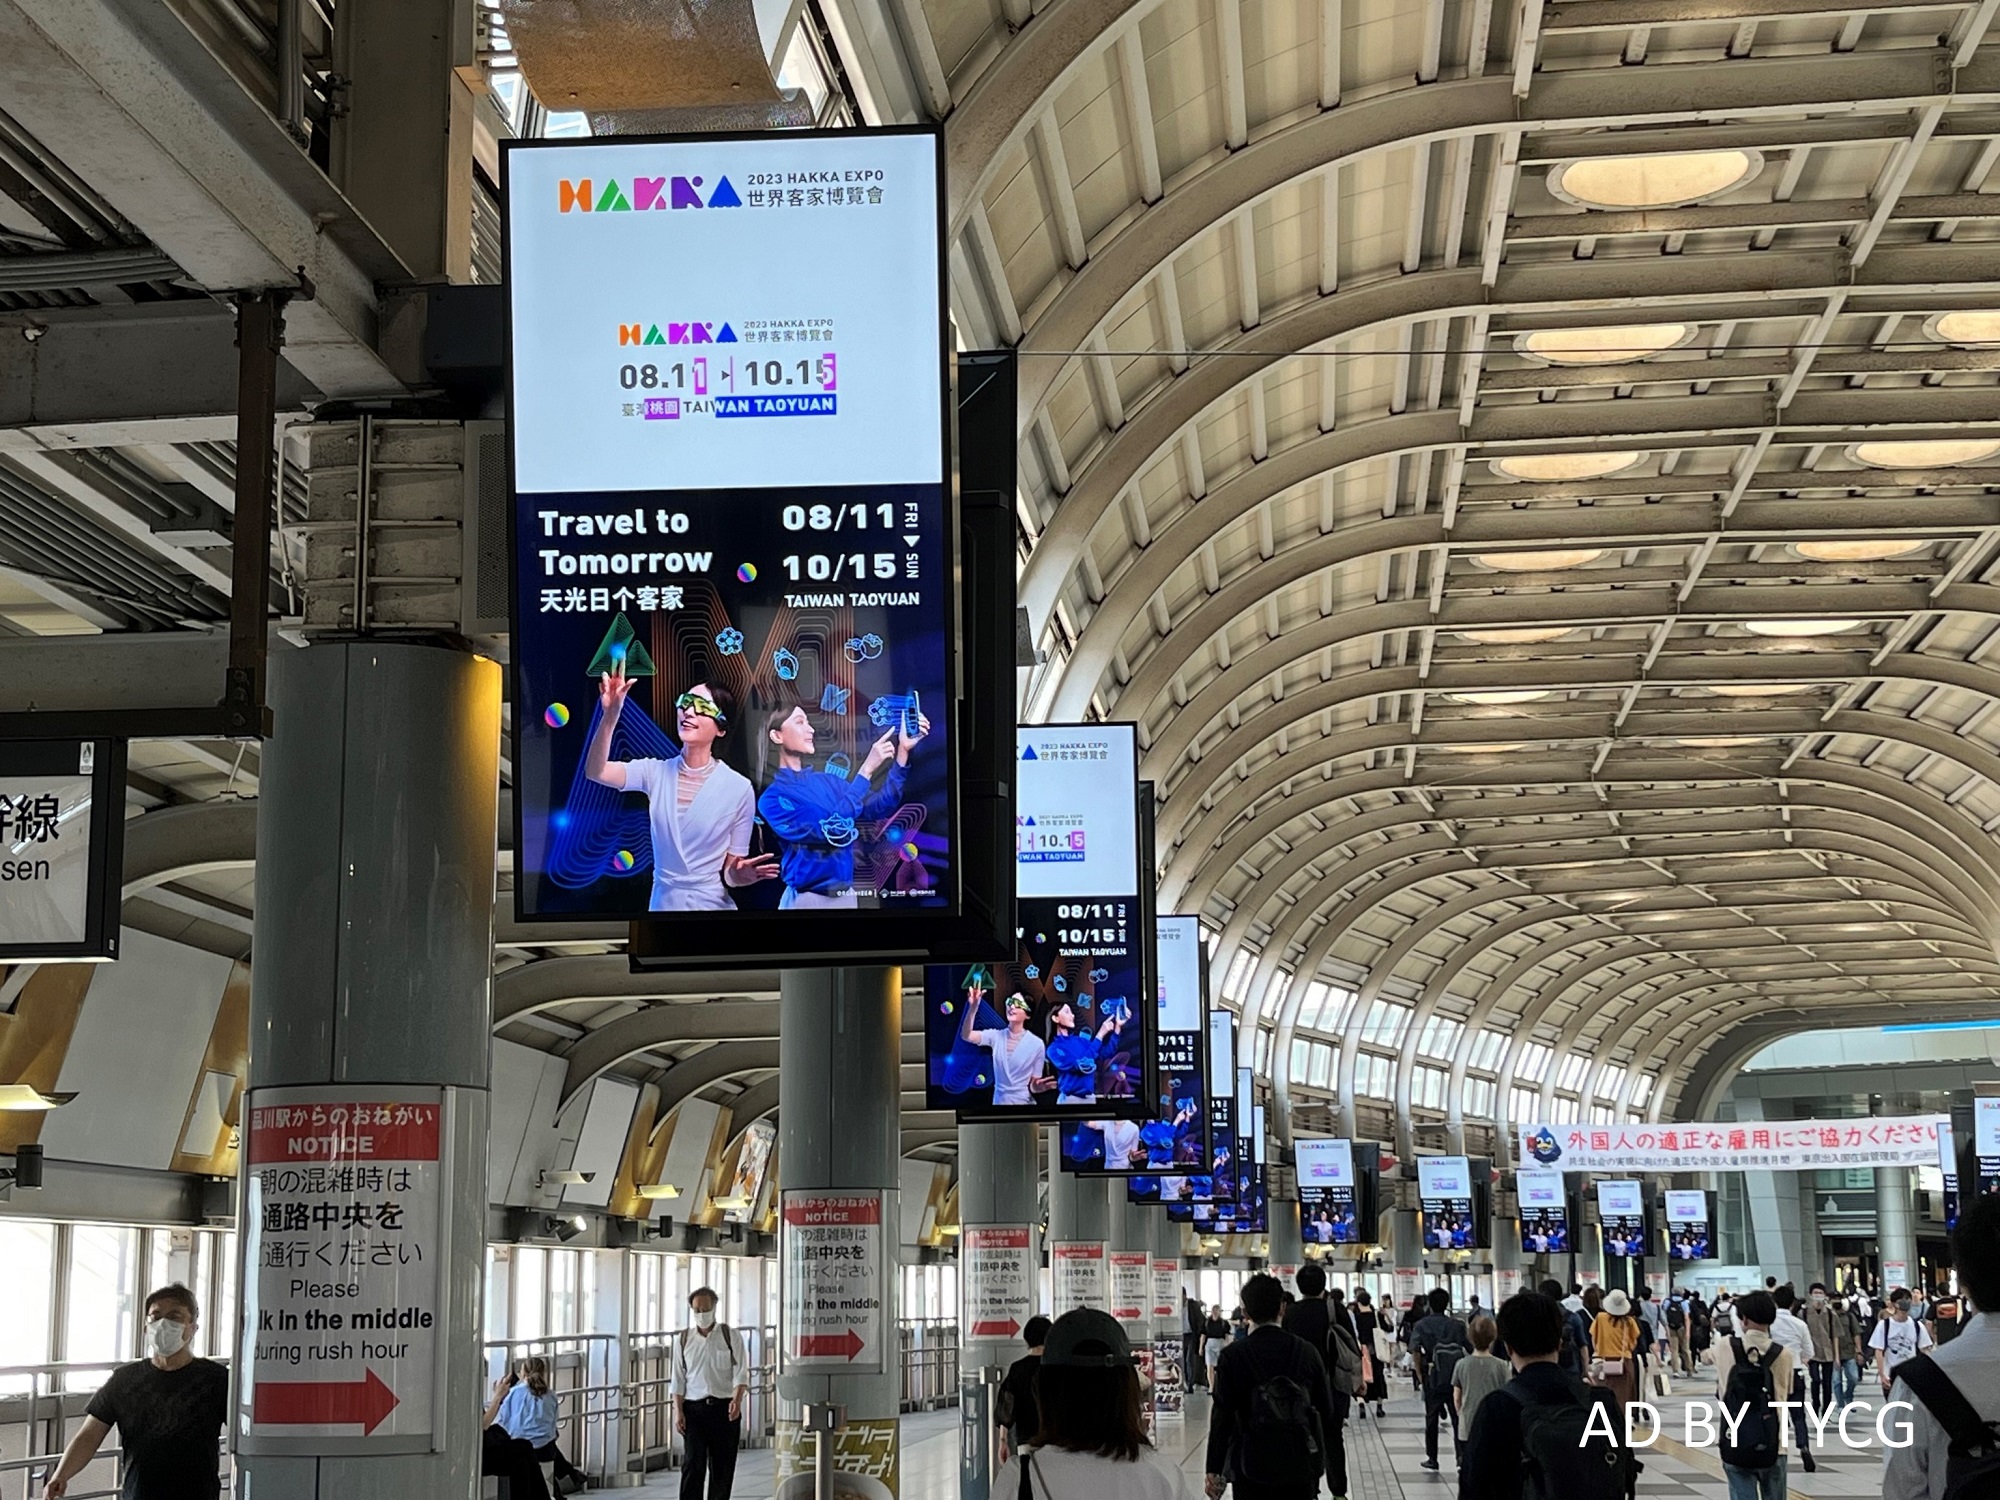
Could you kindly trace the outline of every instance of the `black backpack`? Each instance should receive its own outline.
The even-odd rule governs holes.
[[[1666,1320],[1669,1330],[1679,1331],[1686,1326],[1686,1314],[1681,1304],[1677,1301],[1670,1301],[1666,1308]]]
[[[1772,1403],[1776,1400],[1772,1367],[1782,1352],[1775,1343],[1766,1347],[1760,1360],[1747,1351],[1740,1337],[1730,1339],[1733,1359],[1722,1398],[1723,1416],[1719,1453],[1725,1464],[1756,1471],[1772,1467],[1779,1457],[1781,1434],[1778,1417]],[[1738,1414],[1735,1428],[1728,1426],[1730,1413]]]
[[[1453,1377],[1456,1365],[1470,1353],[1455,1333],[1447,1333],[1430,1350],[1425,1363],[1425,1394],[1434,1402],[1448,1401],[1453,1385]]]
[[[1578,1333],[1579,1319],[1576,1315],[1565,1308],[1558,1357],[1558,1366],[1567,1373],[1581,1377],[1585,1364],[1584,1344]]]
[[[1258,1488],[1316,1490],[1325,1466],[1321,1422],[1306,1384],[1288,1374],[1275,1374],[1261,1381],[1251,1392],[1247,1421],[1236,1441],[1230,1464],[1232,1481]]]
[[[1566,1380],[1566,1400],[1535,1401],[1516,1379],[1500,1389],[1521,1406],[1522,1500],[1625,1500],[1634,1468],[1629,1455],[1599,1424],[1595,1432],[1589,1431],[1593,1398],[1580,1380]]]
[[[1930,1412],[1949,1437],[1949,1454],[1942,1500],[1981,1500],[2000,1493],[2000,1424],[1986,1421],[1929,1355],[1919,1355],[1896,1366],[1895,1373]]]

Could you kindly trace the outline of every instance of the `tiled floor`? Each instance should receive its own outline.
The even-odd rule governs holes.
[[[1422,1407],[1405,1382],[1387,1404],[1385,1419],[1350,1420],[1345,1429],[1351,1500],[1454,1500],[1459,1479],[1448,1436],[1440,1435],[1441,1470],[1434,1473],[1420,1468],[1424,1448]],[[1688,1401],[1713,1398],[1711,1382],[1679,1379],[1675,1396],[1659,1400],[1665,1435],[1642,1455],[1645,1466],[1637,1487],[1641,1500],[1726,1500],[1726,1483],[1715,1453],[1681,1445]],[[955,1409],[904,1417],[900,1500],[958,1500],[958,1417]],[[1873,1427],[1856,1419],[1848,1429],[1859,1438],[1865,1426],[1872,1445],[1858,1451],[1845,1448],[1829,1425],[1815,1474],[1803,1474],[1796,1455],[1790,1461],[1788,1491],[1793,1500],[1840,1500],[1881,1494],[1881,1448],[1872,1444]],[[1186,1500],[1200,1500],[1207,1424],[1207,1397],[1193,1393],[1182,1421],[1162,1423],[1157,1442],[1162,1451],[1179,1461],[1187,1479]],[[734,1500],[768,1500],[772,1493],[773,1454],[766,1449],[745,1451],[739,1463]],[[677,1494],[679,1474],[654,1475],[648,1489]]]

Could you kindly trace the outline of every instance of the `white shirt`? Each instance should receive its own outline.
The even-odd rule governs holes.
[[[1107,1168],[1125,1169],[1131,1165],[1131,1156],[1139,1146],[1140,1128],[1137,1122],[1121,1120],[1093,1122],[1103,1135],[1105,1144],[1105,1164]]]
[[[1188,1500],[1195,1494],[1191,1483],[1177,1466],[1157,1450],[1147,1446],[1133,1462],[1051,1448],[1032,1448],[1031,1483],[1035,1500],[1074,1500],[1088,1495],[1089,1500]],[[1008,1460],[992,1481],[989,1500],[1016,1500],[1020,1493],[1020,1455]]]
[[[727,1338],[720,1337],[724,1326],[719,1323],[705,1335],[697,1327],[675,1335],[673,1343],[673,1391],[684,1400],[729,1399],[739,1383],[746,1383],[747,1363],[740,1337],[733,1329],[727,1330]]]
[[[1910,1402],[1913,1408],[1907,1415],[1914,1440],[1906,1447],[1886,1449],[1882,1491],[1884,1500],[1936,1500],[1943,1492],[1949,1453],[1949,1440],[1940,1424],[1900,1380],[1896,1382],[1890,1399]],[[1974,1313],[1956,1338],[1936,1348],[1931,1357],[1983,1419],[2000,1420],[2000,1319]]]
[[[1913,1316],[1900,1322],[1886,1312],[1878,1322],[1868,1341],[1868,1348],[1886,1352],[1888,1368],[1892,1371],[1899,1364],[1919,1353],[1933,1348],[1934,1342],[1927,1328]]]
[[[1794,1371],[1803,1371],[1810,1361],[1810,1332],[1803,1320],[1781,1307],[1771,1330],[1771,1340],[1785,1349],[1792,1356]]]
[[[1027,1105],[1032,1103],[1031,1081],[1041,1073],[1045,1055],[1045,1045],[1039,1037],[1024,1029],[1016,1040],[1007,1028],[972,1031],[970,1038],[975,1044],[991,1050],[993,1058],[994,1082],[993,1104],[998,1105]]]
[[[648,799],[654,873],[650,910],[728,910],[734,908],[720,877],[725,853],[747,855],[754,817],[754,791],[748,779],[717,758],[687,809],[679,808],[678,788],[684,762],[679,755],[668,759],[638,759],[624,762],[627,790],[644,793]]]

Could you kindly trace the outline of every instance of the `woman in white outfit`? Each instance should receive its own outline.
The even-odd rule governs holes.
[[[966,992],[963,1037],[967,1042],[988,1049],[993,1055],[993,1105],[1030,1105],[1033,1082],[1041,1075],[1046,1049],[1041,1039],[1024,1028],[1031,1006],[1019,993],[1010,995],[1004,1005],[1007,1029],[974,1030],[986,989],[975,982]]]

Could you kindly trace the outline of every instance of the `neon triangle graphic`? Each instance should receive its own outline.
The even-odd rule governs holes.
[[[709,197],[707,207],[718,208],[743,206],[740,198],[726,176],[719,178],[716,188]]]
[[[1031,745],[1025,748],[1022,757],[1023,760],[1039,760],[1034,747]]]
[[[656,676],[656,666],[625,614],[621,612],[615,616],[587,670],[587,676],[598,677],[620,669],[625,677]]]
[[[729,324],[724,322],[714,340],[717,344],[739,342],[737,338]]]
[[[650,325],[642,343],[648,345],[663,345],[667,342],[656,325]]]
[[[614,181],[609,181],[596,206],[596,211],[630,211],[630,205],[618,184]]]

